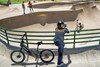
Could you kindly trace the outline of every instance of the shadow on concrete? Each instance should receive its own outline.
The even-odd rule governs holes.
[[[18,65],[26,67],[26,66],[31,65],[37,65],[34,67],[42,66],[43,65],[47,65],[47,66],[52,64],[56,64],[53,62],[51,62],[47,64],[42,62],[37,62],[39,63],[36,62],[34,63],[24,63],[16,64],[14,63],[10,65],[14,66],[18,66]]]
[[[68,62],[69,63],[65,64],[66,67],[73,62],[71,61],[70,57],[70,53],[67,54]]]
[[[68,67],[72,62],[70,58],[70,53],[67,53],[68,62],[67,63],[62,65],[61,67]]]

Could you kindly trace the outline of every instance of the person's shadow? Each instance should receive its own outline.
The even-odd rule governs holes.
[[[70,54],[68,53],[67,52],[68,63],[64,64],[64,66],[62,67],[67,67],[70,66],[68,65],[72,63],[72,62],[70,58]]]
[[[67,54],[66,52],[68,61],[67,63],[62,65],[61,67],[68,67],[72,62],[70,58],[70,54],[66,49]]]

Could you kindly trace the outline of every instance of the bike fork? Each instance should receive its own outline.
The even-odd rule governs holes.
[[[38,51],[39,47],[39,44],[37,47],[37,54],[35,60],[36,61],[37,60],[38,62],[39,58],[39,49]]]
[[[38,63],[40,55],[39,57],[39,49],[38,51],[39,47],[39,44],[37,47],[37,54],[35,59],[36,63],[36,67],[38,67]]]
[[[22,49],[21,47],[19,54],[20,56],[20,52],[22,51]]]

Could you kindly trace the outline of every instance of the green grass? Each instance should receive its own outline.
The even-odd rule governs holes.
[[[21,1],[25,1],[25,2],[28,0],[11,0],[12,5],[13,4],[18,4],[23,2]],[[0,3],[5,4],[7,4],[8,0],[0,0]]]
[[[6,4],[7,2],[7,0],[0,0],[0,3]]]

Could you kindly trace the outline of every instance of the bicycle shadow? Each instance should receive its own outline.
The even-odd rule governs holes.
[[[35,67],[42,66],[42,65],[46,65],[55,64],[54,62],[46,63],[40,62],[36,63],[38,62],[32,63],[34,62],[30,63],[22,63],[16,64],[14,63],[10,65],[17,66],[22,66],[26,67],[30,65],[35,65]]]

